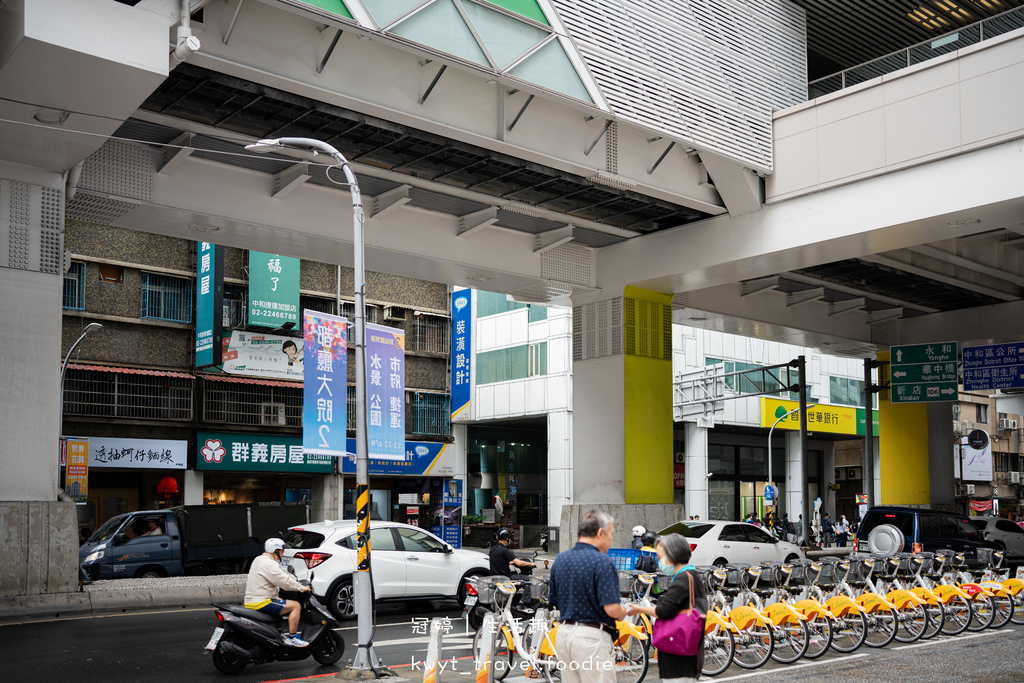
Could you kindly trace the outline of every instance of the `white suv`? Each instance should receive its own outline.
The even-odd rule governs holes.
[[[489,556],[481,552],[455,549],[435,536],[415,526],[389,522],[370,522],[371,572],[375,601],[400,601],[449,598],[458,600],[460,606],[465,600],[465,577],[489,574]],[[351,619],[355,617],[352,577],[356,569],[356,523],[353,519],[306,524],[291,528],[283,539],[293,547],[285,549],[284,555],[298,579],[308,578],[312,572],[312,592],[326,604],[339,619]]]
[[[983,535],[986,540],[994,544],[997,548],[1006,552],[1008,560],[1010,555],[1016,560],[1024,559],[1024,530],[1014,522],[1006,519],[991,517],[971,517],[970,520]]]

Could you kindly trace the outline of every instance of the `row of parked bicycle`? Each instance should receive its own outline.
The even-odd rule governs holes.
[[[703,674],[710,676],[721,674],[734,663],[745,669],[759,668],[771,659],[785,664],[823,656],[830,649],[849,654],[864,646],[882,648],[895,640],[906,643],[946,635],[1003,627],[1009,623],[1024,624],[1024,581],[1009,576],[1002,552],[984,549],[978,551],[979,567],[971,569],[965,556],[950,550],[882,556],[856,553],[845,558],[700,567],[696,568],[707,590],[709,608],[705,625]],[[481,602],[490,604],[494,611],[474,637],[474,655],[480,663],[482,634],[488,628],[498,635],[493,654],[495,680],[502,680],[510,670],[536,671],[549,682],[559,678],[555,640],[558,612],[545,609],[546,585],[542,579],[491,582],[483,578],[477,585]],[[617,683],[640,683],[648,672],[651,623],[647,616],[637,614],[620,623],[615,646]],[[656,601],[659,583],[666,587],[668,577],[636,571],[622,571],[619,583],[627,600],[649,605]]]

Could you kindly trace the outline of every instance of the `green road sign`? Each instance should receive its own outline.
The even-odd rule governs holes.
[[[891,346],[890,359],[890,402],[897,403],[956,401],[958,396],[958,373],[957,369],[958,347],[956,342],[939,342],[935,343],[899,346]]]

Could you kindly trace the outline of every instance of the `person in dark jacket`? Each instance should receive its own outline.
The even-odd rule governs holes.
[[[626,610],[629,615],[642,613],[661,619],[670,619],[691,606],[689,576],[693,579],[693,607],[703,614],[707,614],[708,602],[705,590],[694,565],[689,564],[691,549],[687,539],[678,534],[670,534],[659,538],[656,548],[659,559],[659,567],[663,573],[673,576],[670,587],[661,595],[656,606],[629,605]],[[702,632],[701,643],[695,656],[682,656],[659,652],[658,656],[659,672],[662,683],[695,683],[701,676],[704,657]]]

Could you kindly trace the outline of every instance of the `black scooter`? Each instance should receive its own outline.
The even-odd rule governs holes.
[[[474,630],[479,629],[487,612],[495,612],[495,605],[476,602],[477,593],[475,584],[477,577],[472,577],[466,582],[467,594],[467,603],[464,609],[464,614],[468,620],[469,627]],[[534,601],[529,595],[523,596],[524,589],[520,588],[517,595],[514,599],[512,610],[516,617],[527,620],[532,617],[533,608],[524,608],[523,601],[532,605]],[[513,572],[511,578],[526,578],[532,575],[534,569],[530,567],[513,567],[518,573]],[[539,552],[534,551],[530,561],[535,563]]]
[[[220,672],[227,674],[240,673],[249,663],[262,664],[274,661],[296,661],[311,657],[321,665],[334,664],[342,657],[345,645],[341,635],[335,631],[340,625],[329,611],[309,592],[288,594],[289,598],[297,600],[302,606],[300,619],[301,629],[300,637],[310,644],[305,647],[293,647],[285,644],[279,627],[286,624],[283,620],[245,607],[216,605],[218,625],[206,648],[206,652],[212,652],[213,663]],[[309,585],[309,581],[301,580],[302,585]]]

